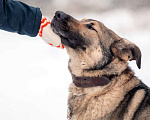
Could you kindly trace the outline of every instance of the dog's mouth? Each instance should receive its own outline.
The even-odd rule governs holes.
[[[77,20],[75,19],[71,16],[61,11],[57,11],[55,14],[55,15],[51,23],[52,30],[55,31],[53,32],[60,36],[62,44],[64,44],[64,45],[75,49],[76,48],[81,44],[81,40],[78,39],[81,39],[81,35],[80,37],[79,34],[74,30],[75,31],[70,30],[71,25],[70,27],[69,23],[73,24],[77,24]]]

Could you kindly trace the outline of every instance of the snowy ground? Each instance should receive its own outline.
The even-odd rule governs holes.
[[[68,86],[72,82],[70,74],[68,70],[68,61],[69,57],[65,50],[55,48],[50,46],[42,41],[40,37],[32,38],[16,34],[0,31],[0,80],[0,120],[66,120],[67,112],[67,108]],[[135,62],[130,62],[130,64],[136,73],[139,78],[143,80],[143,82],[150,86],[149,77],[150,79],[149,64],[150,58],[149,54],[150,48],[150,23],[139,19],[131,12],[126,10],[115,10],[110,13],[99,14],[95,14],[91,13],[85,14],[84,18],[92,18],[97,19],[101,21],[108,27],[112,29],[121,36],[137,44],[141,48],[142,54],[142,69],[140,70],[137,69]],[[78,20],[84,17],[82,16],[78,16]],[[145,27],[140,27],[144,25],[142,24],[146,24]],[[144,13],[139,13],[141,16]],[[148,15],[145,11],[143,12]]]

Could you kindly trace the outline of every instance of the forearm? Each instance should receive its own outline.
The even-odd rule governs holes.
[[[11,32],[16,32],[19,34],[23,35],[27,35],[31,37],[34,37],[38,35],[38,31],[39,32],[39,36],[46,42],[51,45],[59,48],[63,48],[65,47],[61,44],[61,40],[60,37],[53,32],[50,25],[50,21],[46,20],[42,22],[44,23],[41,22],[42,18],[42,14],[39,8],[36,8],[29,6],[28,5],[18,1],[6,0],[0,0],[0,29]]]
[[[41,21],[42,15],[42,14],[39,8],[35,8],[27,5],[23,3],[18,1],[6,0],[0,0],[0,29],[5,30],[11,32],[17,32],[19,34],[23,35],[27,35],[33,37],[37,36],[39,29]]]

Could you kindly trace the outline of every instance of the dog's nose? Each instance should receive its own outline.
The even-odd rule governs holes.
[[[55,14],[55,16],[59,19],[63,19],[67,18],[67,14],[65,14],[65,13],[61,11],[57,11]]]

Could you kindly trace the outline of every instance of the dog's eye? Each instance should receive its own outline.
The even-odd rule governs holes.
[[[86,26],[88,29],[95,30],[93,27],[94,24],[92,23],[88,24]]]

